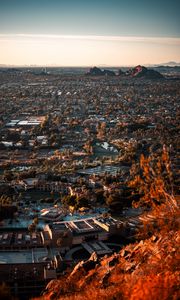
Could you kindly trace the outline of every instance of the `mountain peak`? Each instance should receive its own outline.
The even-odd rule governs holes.
[[[130,75],[134,77],[138,77],[150,79],[159,79],[163,78],[163,75],[157,71],[153,70],[154,69],[149,69],[143,66],[139,65],[130,70]]]

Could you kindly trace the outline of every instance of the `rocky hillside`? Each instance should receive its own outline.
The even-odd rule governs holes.
[[[161,79],[165,77],[160,73],[159,72],[152,69],[149,69],[143,66],[139,65],[135,67],[124,72],[120,69],[117,76],[130,78],[132,77],[148,79]],[[85,74],[89,76],[116,76],[116,74],[114,71],[110,70],[101,70],[100,68],[94,67],[89,70],[89,72]]]
[[[101,70],[100,68],[94,67],[93,68],[92,67],[86,75],[91,76],[105,76],[103,75],[110,76],[114,76],[116,75],[115,72],[114,72],[110,70],[105,70],[107,69]]]
[[[66,275],[57,280],[54,280],[49,283],[43,295],[39,300],[48,300],[52,299],[69,300],[73,299],[78,300],[94,300],[113,300],[117,299],[128,300],[166,300],[171,299],[175,300],[180,298],[180,292],[178,288],[180,281],[180,276],[178,260],[180,240],[180,236],[178,228],[178,221],[179,213],[177,209],[172,213],[167,212],[162,216],[157,218],[157,223],[150,227],[146,223],[139,233],[140,240],[125,247],[117,254],[116,253],[111,256],[100,259],[94,253],[88,261],[82,261],[75,267],[73,271],[69,271]],[[145,239],[147,233],[152,236]]]
[[[163,75],[157,71],[153,70],[154,69],[149,69],[143,66],[139,65],[134,68],[130,70],[129,74],[133,76],[134,77],[150,79],[159,79],[163,78]]]

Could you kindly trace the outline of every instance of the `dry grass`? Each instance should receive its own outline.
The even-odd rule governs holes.
[[[179,222],[180,216],[178,206],[172,192],[172,175],[170,169],[169,157],[165,148],[162,152],[161,158],[156,158],[152,164],[152,159],[141,157],[140,163],[142,176],[137,175],[132,183],[138,185],[144,193],[140,203],[150,204],[153,208],[151,214],[156,221],[150,224],[144,221],[144,227],[138,231],[137,235],[139,242],[133,243],[127,246],[116,255],[101,260],[95,268],[87,272],[82,268],[73,273],[73,275],[67,274],[67,276],[51,282],[48,287],[48,291],[40,300],[48,300],[52,299],[57,300],[130,300],[176,300],[180,299],[180,278],[179,261],[180,255],[179,251],[180,247],[180,239]]]

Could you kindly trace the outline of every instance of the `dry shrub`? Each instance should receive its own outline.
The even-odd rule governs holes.
[[[180,232],[178,231],[180,215],[177,203],[173,193],[172,174],[170,170],[170,166],[169,157],[166,148],[164,147],[160,158],[155,156],[150,158],[141,157],[140,165],[141,169],[140,175],[136,175],[134,181],[131,181],[131,186],[138,186],[139,190],[143,193],[143,196],[138,204],[150,205],[152,209],[151,214],[153,222],[145,221],[143,228],[139,230],[138,235],[141,241],[127,245],[116,257],[109,258],[104,258],[95,269],[88,272],[82,269],[78,270],[71,276],[58,280],[48,288],[48,293],[41,300],[103,300],[176,300],[180,299],[180,294],[179,290],[180,282],[179,262],[180,236]],[[116,258],[116,263],[112,266],[108,268],[110,260]]]
[[[161,155],[154,153],[147,157],[141,154],[139,166],[133,166],[130,174],[134,177],[129,181],[129,186],[138,190],[138,192],[142,195],[140,201],[133,203],[135,207],[143,206],[144,207],[148,207],[154,209],[158,209],[158,205],[165,204],[171,212],[175,210],[178,206],[175,198],[173,194],[173,174],[171,170],[171,164],[167,148],[164,145]]]
[[[175,300],[179,299],[180,295],[179,288],[178,290],[179,278],[179,273],[177,272],[174,273],[170,272],[166,272],[166,273],[154,275],[155,274],[151,275],[145,277],[139,278],[136,283],[132,288],[131,290],[127,289],[127,293],[124,295],[124,299],[135,300],[171,300],[169,299]]]

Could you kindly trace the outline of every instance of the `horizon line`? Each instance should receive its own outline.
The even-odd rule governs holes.
[[[68,65],[50,64],[46,64],[48,65],[42,64],[29,64],[31,65],[25,64],[6,64],[0,63],[0,68],[13,67],[18,67],[37,68],[41,67],[48,68],[70,68],[89,68],[96,67],[104,69],[105,68],[116,68],[125,67],[123,68],[130,67],[134,67],[138,65],[140,65],[148,67],[158,67],[163,66],[168,67],[178,67],[180,66],[180,62],[174,61],[168,61],[170,62],[158,63],[153,63],[137,64],[133,64],[115,65],[107,65],[103,64],[89,65]],[[172,65],[173,62],[176,65],[174,66]]]

